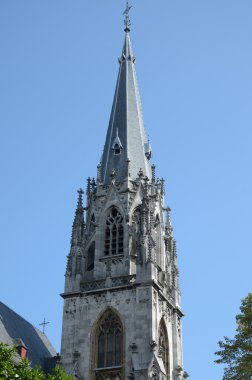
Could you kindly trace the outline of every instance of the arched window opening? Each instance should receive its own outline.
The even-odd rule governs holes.
[[[90,271],[94,269],[94,265],[95,251],[95,242],[92,242],[88,249],[87,254],[87,271]]]
[[[100,321],[98,326],[97,333],[97,343],[98,347],[97,358],[97,369],[102,369],[121,366],[122,364],[122,325],[120,319],[109,309],[103,316]]]
[[[170,373],[169,356],[169,352],[168,337],[166,328],[164,320],[162,319],[160,323],[159,332],[159,355],[162,359],[165,368],[166,374],[166,380],[170,380]]]
[[[119,137],[118,134],[118,128],[116,131],[116,136],[114,141],[112,145],[112,150],[113,150],[115,155],[120,155],[121,153],[123,148]]]
[[[161,246],[162,233],[161,229],[160,218],[159,214],[156,214],[154,225],[154,233],[155,247],[156,261],[157,265],[161,268],[162,263],[161,262],[161,250],[162,244]]]
[[[95,229],[95,216],[93,213],[90,220],[90,229],[89,230],[91,235],[94,231]]]
[[[141,221],[140,207],[137,207],[134,211],[132,217],[132,229],[134,230],[135,234],[135,236],[132,236],[131,245],[131,254],[133,255],[137,255],[138,247],[138,236],[140,232],[140,219]]]
[[[156,229],[157,225],[158,227],[160,223],[160,219],[158,214],[157,214],[155,219],[154,226]]]
[[[120,148],[119,144],[116,143],[114,146],[114,153],[115,155],[119,155],[121,152],[121,146]]]
[[[123,239],[124,235],[123,224],[123,219],[121,215],[118,210],[114,207],[112,207],[106,221],[105,234],[105,240],[104,253],[106,256],[109,255],[114,255],[123,254]]]

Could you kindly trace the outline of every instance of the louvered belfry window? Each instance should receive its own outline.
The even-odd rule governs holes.
[[[113,206],[110,210],[109,214],[106,221],[105,234],[105,243],[104,252],[105,256],[110,255],[114,255],[123,254],[123,237],[124,233],[123,226],[123,218],[119,211],[114,207]]]
[[[98,335],[97,339],[98,347],[97,368],[100,369],[104,368],[117,367],[122,365],[122,325],[119,318],[111,311],[109,309],[103,316],[98,326]]]

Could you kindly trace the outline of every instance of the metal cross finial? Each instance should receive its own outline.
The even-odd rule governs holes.
[[[43,327],[43,335],[45,332],[45,326],[51,322],[46,322],[45,317],[43,321],[43,322],[38,325],[42,325]]]
[[[129,12],[132,7],[133,6],[129,6],[128,0],[126,3],[126,8],[124,12],[123,11],[123,15],[125,15],[124,23],[125,25],[125,32],[129,32],[130,30],[130,25],[131,25],[129,16]]]

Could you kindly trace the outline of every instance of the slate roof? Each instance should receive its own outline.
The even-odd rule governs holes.
[[[32,367],[39,365],[45,370],[50,369],[47,367],[53,367],[54,357],[56,356],[56,352],[46,336],[38,329],[32,325],[19,315],[4,304],[0,301],[0,341],[9,345],[10,346],[16,345],[17,340],[21,340],[28,349],[27,356],[30,361]]]
[[[106,184],[111,182],[110,174],[114,168],[117,175],[116,180],[123,181],[127,174],[127,159],[130,159],[130,172],[132,179],[136,179],[140,169],[142,169],[144,175],[151,179],[151,167],[147,155],[150,159],[150,148],[144,127],[143,117],[135,69],[135,58],[132,50],[129,33],[126,31],[122,54],[119,60],[120,65],[111,114],[103,154],[101,164],[101,180]],[[118,140],[121,144],[120,149],[120,154],[115,154],[114,146]]]

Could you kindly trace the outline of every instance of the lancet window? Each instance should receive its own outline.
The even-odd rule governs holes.
[[[133,255],[137,255],[138,247],[138,238],[140,231],[140,224],[141,218],[140,211],[140,207],[137,207],[134,211],[133,215],[132,216],[132,229],[134,230],[135,234],[136,235],[132,236],[131,250],[131,254]]]
[[[170,372],[169,357],[169,353],[168,336],[167,331],[164,320],[162,319],[160,323],[159,332],[159,356],[162,358],[166,373],[166,380],[170,380]]]
[[[122,254],[123,252],[123,240],[124,236],[123,219],[122,215],[120,213],[117,208],[113,207],[110,210],[109,214],[106,221],[105,232],[105,242],[104,253],[106,256],[109,255],[115,255]]]
[[[121,322],[118,316],[111,310],[107,310],[104,314],[100,320],[97,327],[96,334],[96,375],[95,380],[105,379],[122,379],[123,346],[123,331]]]
[[[155,236],[155,246],[156,260],[157,264],[161,269],[161,240],[162,236],[161,229],[160,218],[158,214],[157,214],[155,218],[154,226]]]
[[[94,231],[95,229],[95,216],[93,213],[90,220],[90,228],[89,231],[91,235]]]
[[[88,249],[87,254],[87,271],[90,271],[94,269],[94,265],[95,251],[95,242],[92,242]]]

